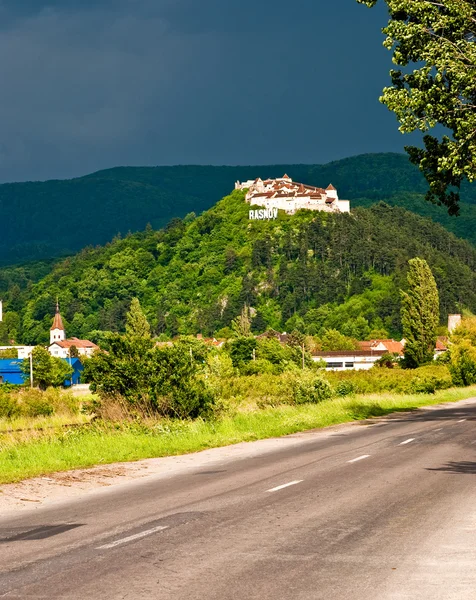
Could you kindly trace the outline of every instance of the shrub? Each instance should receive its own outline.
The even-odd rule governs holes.
[[[104,402],[113,401],[123,398],[131,410],[143,414],[154,412],[162,415],[183,418],[196,417],[210,411],[214,398],[213,388],[202,378],[206,370],[208,347],[195,339],[183,338],[171,346],[156,347],[148,340],[115,334],[109,336],[110,348],[109,353],[97,352],[87,362],[85,370],[93,392],[97,391]]]
[[[458,386],[467,386],[476,383],[476,349],[469,340],[464,340],[459,343],[452,346],[450,352],[450,356],[449,369],[451,373],[454,384]]]
[[[229,378],[234,376],[235,372],[232,361],[229,355],[222,351],[218,351],[209,355],[207,362],[209,374],[214,377],[221,378]]]
[[[26,396],[23,400],[22,404],[22,408],[21,413],[25,416],[31,417],[48,416],[52,415],[55,411],[54,407],[48,399],[43,396],[36,397],[34,396]]]
[[[266,359],[256,359],[258,360],[251,361],[242,365],[240,371],[242,375],[249,375],[272,374],[278,374],[280,370],[279,366],[274,364]]]
[[[253,356],[253,351],[255,351],[257,346],[257,340],[252,337],[239,337],[230,341],[227,346],[232,362],[234,367],[240,368],[243,364],[252,360]]]
[[[46,391],[42,391],[34,388],[35,389],[22,389],[13,391],[9,393],[0,392],[0,418],[29,417],[49,416],[56,413],[68,415],[77,415],[80,411],[80,400],[69,393],[56,389],[50,388]]]
[[[361,371],[339,371],[327,372],[326,376],[336,391],[340,382],[352,382],[355,394],[368,394],[389,391],[395,393],[415,393],[415,389],[447,389],[453,384],[448,366],[433,364],[412,370],[407,370],[397,367],[390,369],[375,367],[369,370]]]
[[[21,410],[17,402],[13,396],[7,393],[0,393],[0,418],[10,418],[15,417],[20,415]]]
[[[356,392],[356,389],[354,383],[350,381],[340,381],[337,385],[335,389],[335,394],[339,397],[353,396]]]
[[[294,401],[296,404],[311,403],[317,403],[331,398],[333,394],[331,386],[327,380],[318,376],[306,374],[298,378],[294,387]]]

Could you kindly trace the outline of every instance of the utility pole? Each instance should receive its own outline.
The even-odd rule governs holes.
[[[33,388],[33,361],[32,350],[29,355],[30,367],[30,387]]]
[[[72,361],[71,352],[71,348],[69,348],[68,353],[70,368],[72,368]],[[72,390],[73,387],[73,381],[74,371],[71,375],[70,386]]]

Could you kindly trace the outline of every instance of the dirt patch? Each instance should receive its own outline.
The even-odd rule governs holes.
[[[31,503],[43,504],[77,496],[94,489],[115,485],[122,482],[143,477],[149,474],[148,466],[144,460],[136,463],[115,464],[52,474],[48,476],[34,478],[13,484],[7,484],[0,486],[0,514],[9,511],[23,508],[32,508]]]

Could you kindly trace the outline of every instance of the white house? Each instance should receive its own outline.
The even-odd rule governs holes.
[[[259,178],[255,180],[249,180],[245,182],[235,182],[235,189],[247,190],[246,201],[251,205],[261,206],[269,210],[277,209],[283,210],[289,214],[294,214],[297,210],[304,209],[331,212],[350,212],[350,200],[340,200],[336,189],[330,184],[326,190],[312,186],[305,185],[301,183],[294,182],[286,173],[282,178],[263,180]],[[250,219],[252,213],[250,210]]]
[[[367,370],[373,367],[376,361],[386,354],[387,350],[353,350],[351,351],[338,351],[318,352],[313,354],[312,359],[317,362],[322,360],[326,362],[326,370],[334,370],[338,371],[353,370]]]
[[[29,358],[29,356],[34,347],[35,346],[0,346],[0,351],[4,351],[4,350],[8,351],[13,349],[17,351],[18,355],[18,359],[25,359]]]

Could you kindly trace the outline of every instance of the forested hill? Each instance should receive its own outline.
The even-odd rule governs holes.
[[[246,303],[254,309],[253,330],[259,332],[270,327],[281,330],[297,329],[314,334],[331,327],[356,337],[400,335],[399,290],[404,285],[407,261],[416,255],[428,260],[439,286],[442,323],[448,314],[466,306],[476,312],[476,250],[470,243],[458,239],[439,225],[405,210],[379,203],[369,209],[357,208],[351,215],[301,211],[292,217],[281,212],[276,222],[250,221],[243,191],[235,191],[199,217],[173,221],[162,231],[147,230],[112,242],[103,248],[88,249],[54,266],[51,273],[23,292],[4,275],[6,317],[0,336],[26,343],[46,343],[53,316],[55,299],[59,297],[68,335],[100,341],[104,330],[124,330],[124,318],[132,297],[138,296],[156,334],[218,334],[221,329],[229,326]]]
[[[161,167],[127,167],[110,169],[72,180],[5,184],[0,185],[0,264],[10,264],[71,254],[86,246],[107,243],[117,234],[143,230],[148,222],[156,229],[163,227],[174,217],[182,217],[191,212],[198,214],[211,206],[232,189],[235,181],[258,177],[281,177],[286,171],[294,180],[322,187],[332,182],[337,188],[342,199],[352,199],[352,206],[368,206],[382,199],[393,205],[400,205],[443,224],[449,230],[476,243],[476,188],[466,187],[462,195],[464,201],[461,218],[449,218],[444,209],[430,205],[422,199],[427,187],[419,171],[409,163],[405,154],[369,154],[346,159],[323,165],[284,165],[233,167],[189,166]]]

